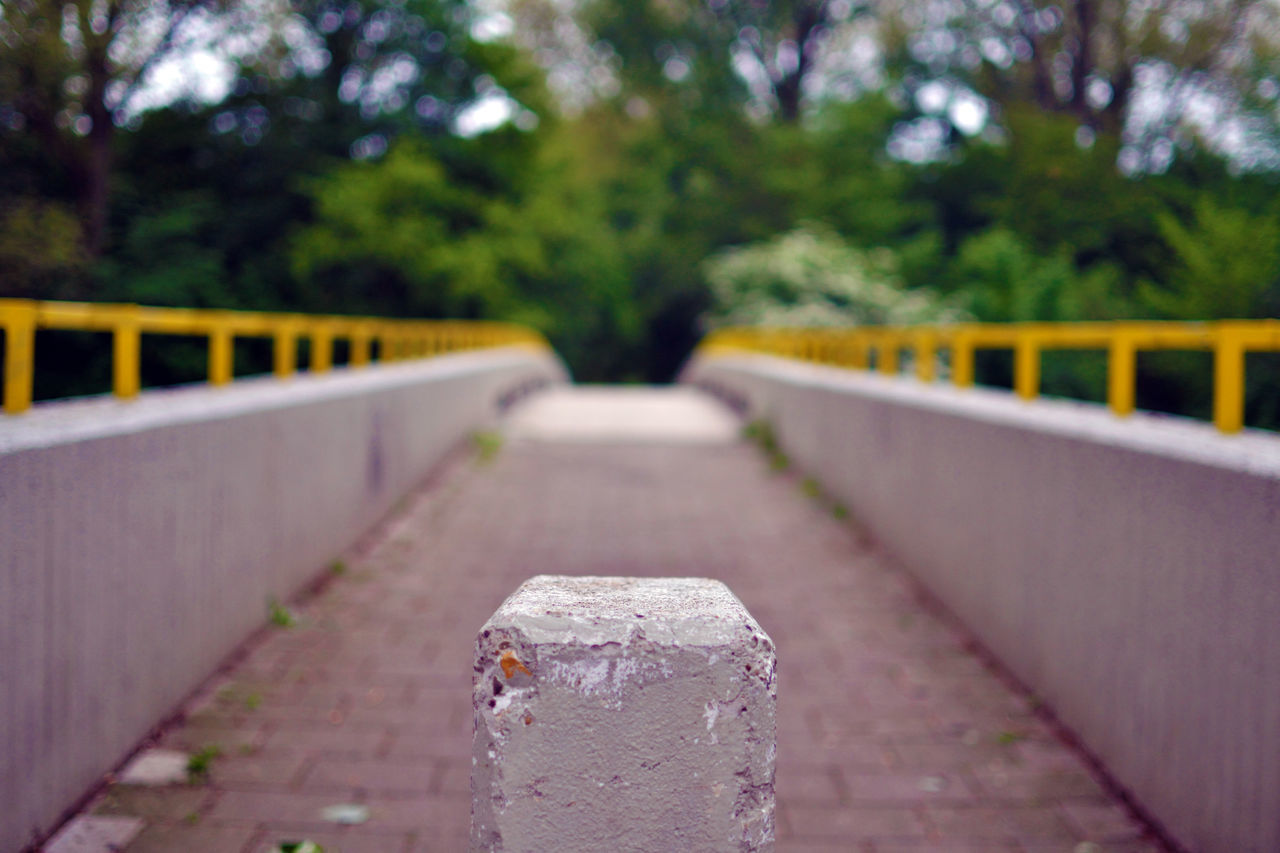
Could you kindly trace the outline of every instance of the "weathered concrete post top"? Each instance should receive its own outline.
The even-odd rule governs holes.
[[[537,576],[522,584],[479,631],[475,661],[472,851],[636,851],[764,851],[774,849],[775,653],[770,639],[725,584],[710,579]]]

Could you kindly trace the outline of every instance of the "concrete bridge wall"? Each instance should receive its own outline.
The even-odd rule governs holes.
[[[736,398],[771,423],[792,461],[814,476],[1038,695],[1180,844],[1197,851],[1280,851],[1280,437],[1253,433],[1228,438],[1197,422],[1140,415],[1121,421],[1098,406],[1061,401],[1021,402],[1008,393],[954,388],[749,355],[696,360],[683,377]]]
[[[279,381],[271,378],[247,380],[225,387],[152,392],[131,403],[97,399],[40,407],[22,416],[0,419],[0,851],[17,851],[43,832],[215,668],[246,636],[266,622],[269,599],[285,600],[321,573],[335,556],[377,520],[460,439],[493,415],[500,397],[527,385],[565,377],[555,358],[507,348]]]

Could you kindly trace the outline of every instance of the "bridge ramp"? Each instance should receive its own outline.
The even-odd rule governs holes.
[[[163,730],[155,745],[210,754],[208,776],[195,785],[110,786],[86,811],[138,817],[146,823],[128,850],[267,851],[282,841],[310,839],[333,851],[445,851],[466,849],[469,814],[471,657],[475,630],[516,585],[533,574],[709,576],[726,582],[776,641],[779,661],[778,846],[779,851],[982,851],[1084,853],[1163,850],[1040,714],[1033,697],[1018,690],[878,546],[802,475],[779,468],[740,434],[729,414],[687,389],[590,389],[550,393],[513,412],[499,452],[458,454],[344,558],[343,566],[308,597],[291,605],[298,622],[261,631],[190,703],[183,722]],[[326,809],[345,804],[358,823],[340,826]]]

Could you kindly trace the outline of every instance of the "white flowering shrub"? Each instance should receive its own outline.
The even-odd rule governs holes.
[[[848,245],[835,234],[813,227],[801,227],[765,242],[724,250],[705,261],[704,270],[711,287],[714,304],[704,319],[709,329],[727,325],[802,326],[905,325],[967,320],[965,312],[926,289],[905,289],[897,273],[895,255],[888,249],[863,250]]]

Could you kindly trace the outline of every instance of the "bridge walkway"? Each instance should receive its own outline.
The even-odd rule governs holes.
[[[405,500],[391,518],[345,555],[343,568],[293,606],[296,625],[265,629],[241,650],[152,745],[213,755],[199,784],[111,785],[86,808],[90,814],[138,816],[144,823],[127,850],[271,851],[283,841],[313,840],[332,852],[465,850],[469,817],[470,665],[474,632],[522,579],[537,573],[712,576],[726,581],[776,641],[779,656],[778,845],[779,851],[1000,851],[1080,853],[1163,850],[1040,716],[1032,698],[1014,689],[876,544],[796,473],[775,470],[724,411],[689,390],[620,389],[552,391],[515,410],[497,453],[461,453]],[[333,822],[344,804],[351,826]]]

